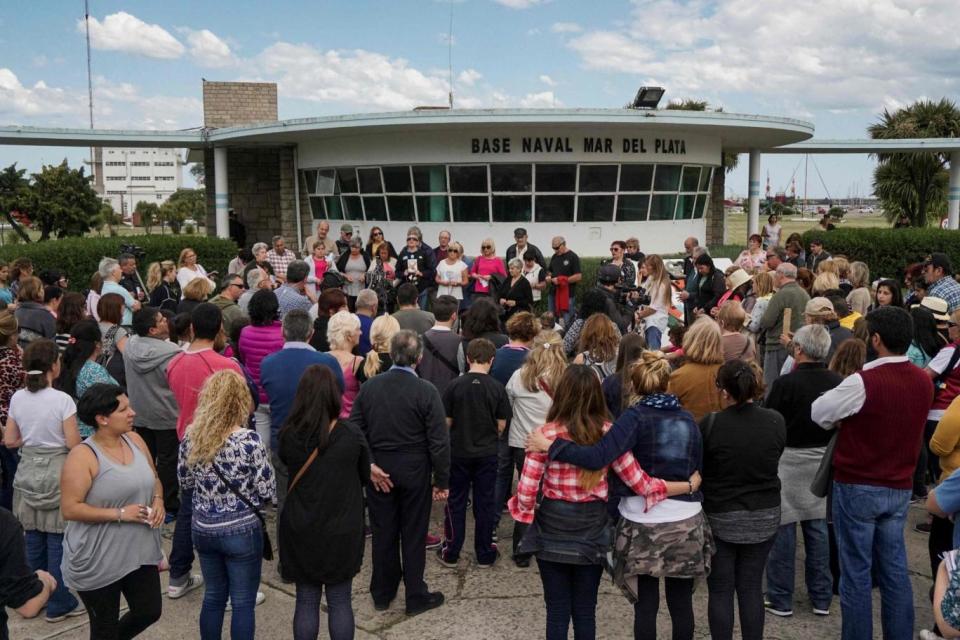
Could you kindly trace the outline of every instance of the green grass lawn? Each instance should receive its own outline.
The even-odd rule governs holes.
[[[743,213],[735,213],[727,211],[725,222],[725,244],[746,246],[747,230],[747,215]],[[864,228],[889,227],[890,223],[886,220],[882,214],[862,214],[850,212],[838,226],[849,228]],[[786,216],[781,220],[782,232],[782,238],[784,242],[788,236],[795,232],[802,233],[812,229],[819,228],[818,220],[805,220],[795,219],[795,216]],[[766,221],[765,217],[761,216],[760,222],[761,228]]]

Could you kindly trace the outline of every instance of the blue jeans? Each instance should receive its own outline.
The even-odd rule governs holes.
[[[915,617],[911,584],[908,574],[903,530],[911,493],[911,489],[894,489],[883,487],[834,482],[832,512],[836,533],[841,572],[840,585],[840,598],[842,613],[842,636],[844,640],[869,639],[873,638],[871,586],[874,578],[881,592],[881,624],[884,638],[912,638]]]
[[[662,342],[662,333],[658,327],[653,326],[645,327],[644,335],[648,350],[660,350]]]
[[[427,310],[429,295],[429,289],[425,289],[418,294],[418,305],[421,310]]]
[[[574,317],[576,308],[576,299],[572,294],[569,299],[569,308],[562,318],[564,329],[568,328]],[[552,291],[548,293],[548,311],[554,312],[555,304],[555,297]],[[557,320],[561,320],[561,318],[556,318]]]
[[[804,520],[799,523],[803,533],[805,552],[805,579],[807,591],[814,608],[828,611],[832,598],[832,576],[829,564],[829,540],[826,519]],[[795,580],[796,529],[798,522],[780,526],[766,565],[767,585],[766,597],[774,609],[785,611],[792,610],[793,593]]]
[[[46,614],[48,618],[55,618],[74,610],[79,603],[76,597],[64,586],[61,568],[63,552],[63,534],[50,533],[33,530],[25,530],[25,541],[27,561],[31,571],[42,570],[48,571],[56,580],[58,588],[49,598]]]
[[[170,581],[178,586],[182,585],[184,580],[188,580],[194,557],[194,545],[192,535],[193,490],[184,488],[180,493],[180,504],[176,519],[169,560],[170,566]]]
[[[263,540],[260,528],[258,523],[256,528],[241,532],[218,535],[193,531],[193,538],[205,583],[205,591],[199,621],[201,640],[221,640],[226,601],[229,595],[232,607],[231,627],[230,634],[231,640],[252,640],[255,636],[255,601],[261,575]]]
[[[472,489],[475,526],[474,536],[476,560],[480,564],[492,564],[496,559],[497,552],[492,543],[492,535],[497,519],[494,497],[498,465],[497,455],[478,458],[463,458],[455,457],[451,458],[450,493],[445,510],[444,535],[442,554],[447,561],[454,562],[458,559],[466,537],[466,503]]]
[[[328,632],[331,640],[350,640],[354,638],[355,624],[351,598],[352,588],[352,579],[340,583],[329,585],[313,585],[299,582],[296,586],[296,604],[293,623],[293,640],[316,640],[319,633],[319,614],[321,597],[325,588],[328,611]]]
[[[578,640],[590,640],[596,636],[596,611],[597,595],[602,572],[601,565],[579,565],[550,562],[537,558],[537,564],[542,582],[546,607],[546,640],[566,640],[571,619],[574,627],[574,637]]]

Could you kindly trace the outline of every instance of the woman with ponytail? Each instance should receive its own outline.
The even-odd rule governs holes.
[[[774,410],[762,408],[754,402],[763,396],[762,372],[755,363],[733,360],[721,366],[716,377],[716,384],[726,408],[719,412],[709,414],[702,420],[704,505],[717,548],[708,582],[709,595],[708,616],[711,637],[717,640],[732,639],[734,615],[733,600],[736,591],[742,639],[750,640],[763,638],[765,614],[761,579],[780,523],[781,486],[778,474],[779,462],[786,440],[786,428],[783,416]]]
[[[547,611],[546,640],[566,639],[571,618],[577,640],[595,638],[595,608],[603,561],[609,549],[610,534],[606,506],[608,488],[605,465],[589,469],[550,459],[543,453],[527,453],[516,495],[508,503],[511,515],[517,520],[531,525],[519,546],[519,552],[536,555]],[[566,369],[554,391],[552,404],[542,431],[546,437],[562,442],[588,447],[600,441],[610,424],[598,378],[590,366],[572,365]],[[625,451],[610,460],[617,475],[637,495],[643,509],[650,509],[668,496],[686,492],[690,483],[686,481],[669,483],[649,476],[642,470],[631,452]]]
[[[21,458],[14,482],[13,513],[24,528],[28,559],[32,571],[45,570],[55,578],[58,585],[63,585],[62,570],[64,520],[61,513],[60,474],[69,451],[81,442],[76,421],[76,404],[70,396],[52,387],[60,372],[59,352],[54,340],[36,339],[24,349],[25,388],[16,392],[11,399],[3,442],[7,448],[21,448]],[[48,601],[46,614],[48,622],[57,622],[86,612],[67,588],[60,586]]]
[[[646,351],[629,370],[633,398],[640,398],[622,413],[608,433],[593,446],[557,439],[551,443],[544,429],[533,433],[528,444],[532,450],[549,450],[551,459],[581,466],[587,469],[597,469],[629,451],[643,468],[666,481],[668,499],[661,502],[616,487],[615,494],[620,495],[619,522],[614,543],[614,581],[634,607],[634,638],[657,639],[657,614],[660,602],[659,585],[663,578],[674,640],[691,640],[695,631],[692,597],[695,580],[709,573],[713,543],[701,504],[699,469],[701,465],[701,440],[699,428],[690,413],[681,407],[677,396],[667,392],[672,366],[660,351]]]
[[[101,351],[101,333],[97,322],[91,319],[78,322],[71,330],[63,356],[61,371],[55,385],[57,389],[71,396],[75,401],[79,401],[85,391],[95,384],[100,383],[118,385],[118,383],[98,361]],[[95,428],[78,419],[78,428],[82,439],[92,436]]]
[[[148,268],[147,287],[150,297],[150,306],[158,309],[176,312],[181,296],[181,292],[177,277],[177,268],[175,262],[167,260],[160,262],[151,263]]]
[[[370,338],[371,348],[366,355],[362,370],[362,381],[373,377],[390,369],[392,365],[392,361],[390,357],[390,343],[394,335],[401,329],[397,319],[391,315],[381,315],[374,320],[370,329]]]

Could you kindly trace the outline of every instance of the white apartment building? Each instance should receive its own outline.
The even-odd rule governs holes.
[[[159,205],[166,201],[176,190],[182,187],[182,169],[184,162],[182,150],[165,148],[120,148],[98,148],[94,150],[93,172],[95,188],[105,202],[109,202],[115,211],[123,214],[124,220],[130,220],[137,201],[153,202]]]

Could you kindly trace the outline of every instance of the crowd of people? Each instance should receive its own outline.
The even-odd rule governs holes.
[[[503,257],[489,238],[472,259],[447,230],[432,249],[413,226],[398,251],[376,226],[364,243],[347,223],[336,240],[323,220],[295,254],[281,237],[240,249],[223,274],[205,269],[192,249],[149,265],[144,283],[134,254],[103,258],[85,294],[75,293],[54,265],[0,264],[0,469],[0,605],[54,622],[89,614],[90,638],[132,638],[162,618],[160,572],[169,572],[166,596],[174,600],[203,587],[198,636],[220,639],[227,610],[232,639],[255,638],[263,560],[277,556],[279,575],[297,589],[292,637],[317,638],[323,597],[331,639],[354,637],[353,581],[362,568],[367,536],[371,538],[369,594],[377,611],[391,608],[402,580],[408,616],[444,605],[444,595],[423,580],[429,551],[441,565],[485,569],[507,560],[524,569],[535,561],[543,586],[547,638],[595,638],[597,591],[606,571],[634,608],[634,637],[655,639],[662,581],[674,639],[694,637],[693,593],[698,580],[706,580],[710,637],[733,637],[736,601],[742,638],[763,638],[766,614],[788,618],[802,601],[818,616],[832,615],[837,594],[844,638],[873,638],[872,588],[880,588],[883,637],[912,638],[916,621],[903,532],[910,502],[925,503],[935,626],[922,637],[960,637],[960,536],[952,520],[960,504],[960,287],[948,256],[938,253],[905,268],[905,280],[875,278],[856,256],[831,255],[823,242],[786,238],[774,217],[724,271],[694,237],[684,241],[684,260],[673,272],[659,255],[643,255],[637,238],[613,241],[594,282],[585,282],[579,258],[562,237],[552,238],[549,258],[519,228]],[[803,536],[807,601],[794,596],[797,529]],[[434,502],[444,502],[442,531],[430,529]],[[514,521],[510,545],[500,543],[504,513]],[[163,526],[173,529],[169,555],[160,544]],[[467,548],[467,510],[473,511],[472,549]],[[0,640],[7,638],[5,614],[0,606]],[[275,539],[265,515],[276,510]]]

